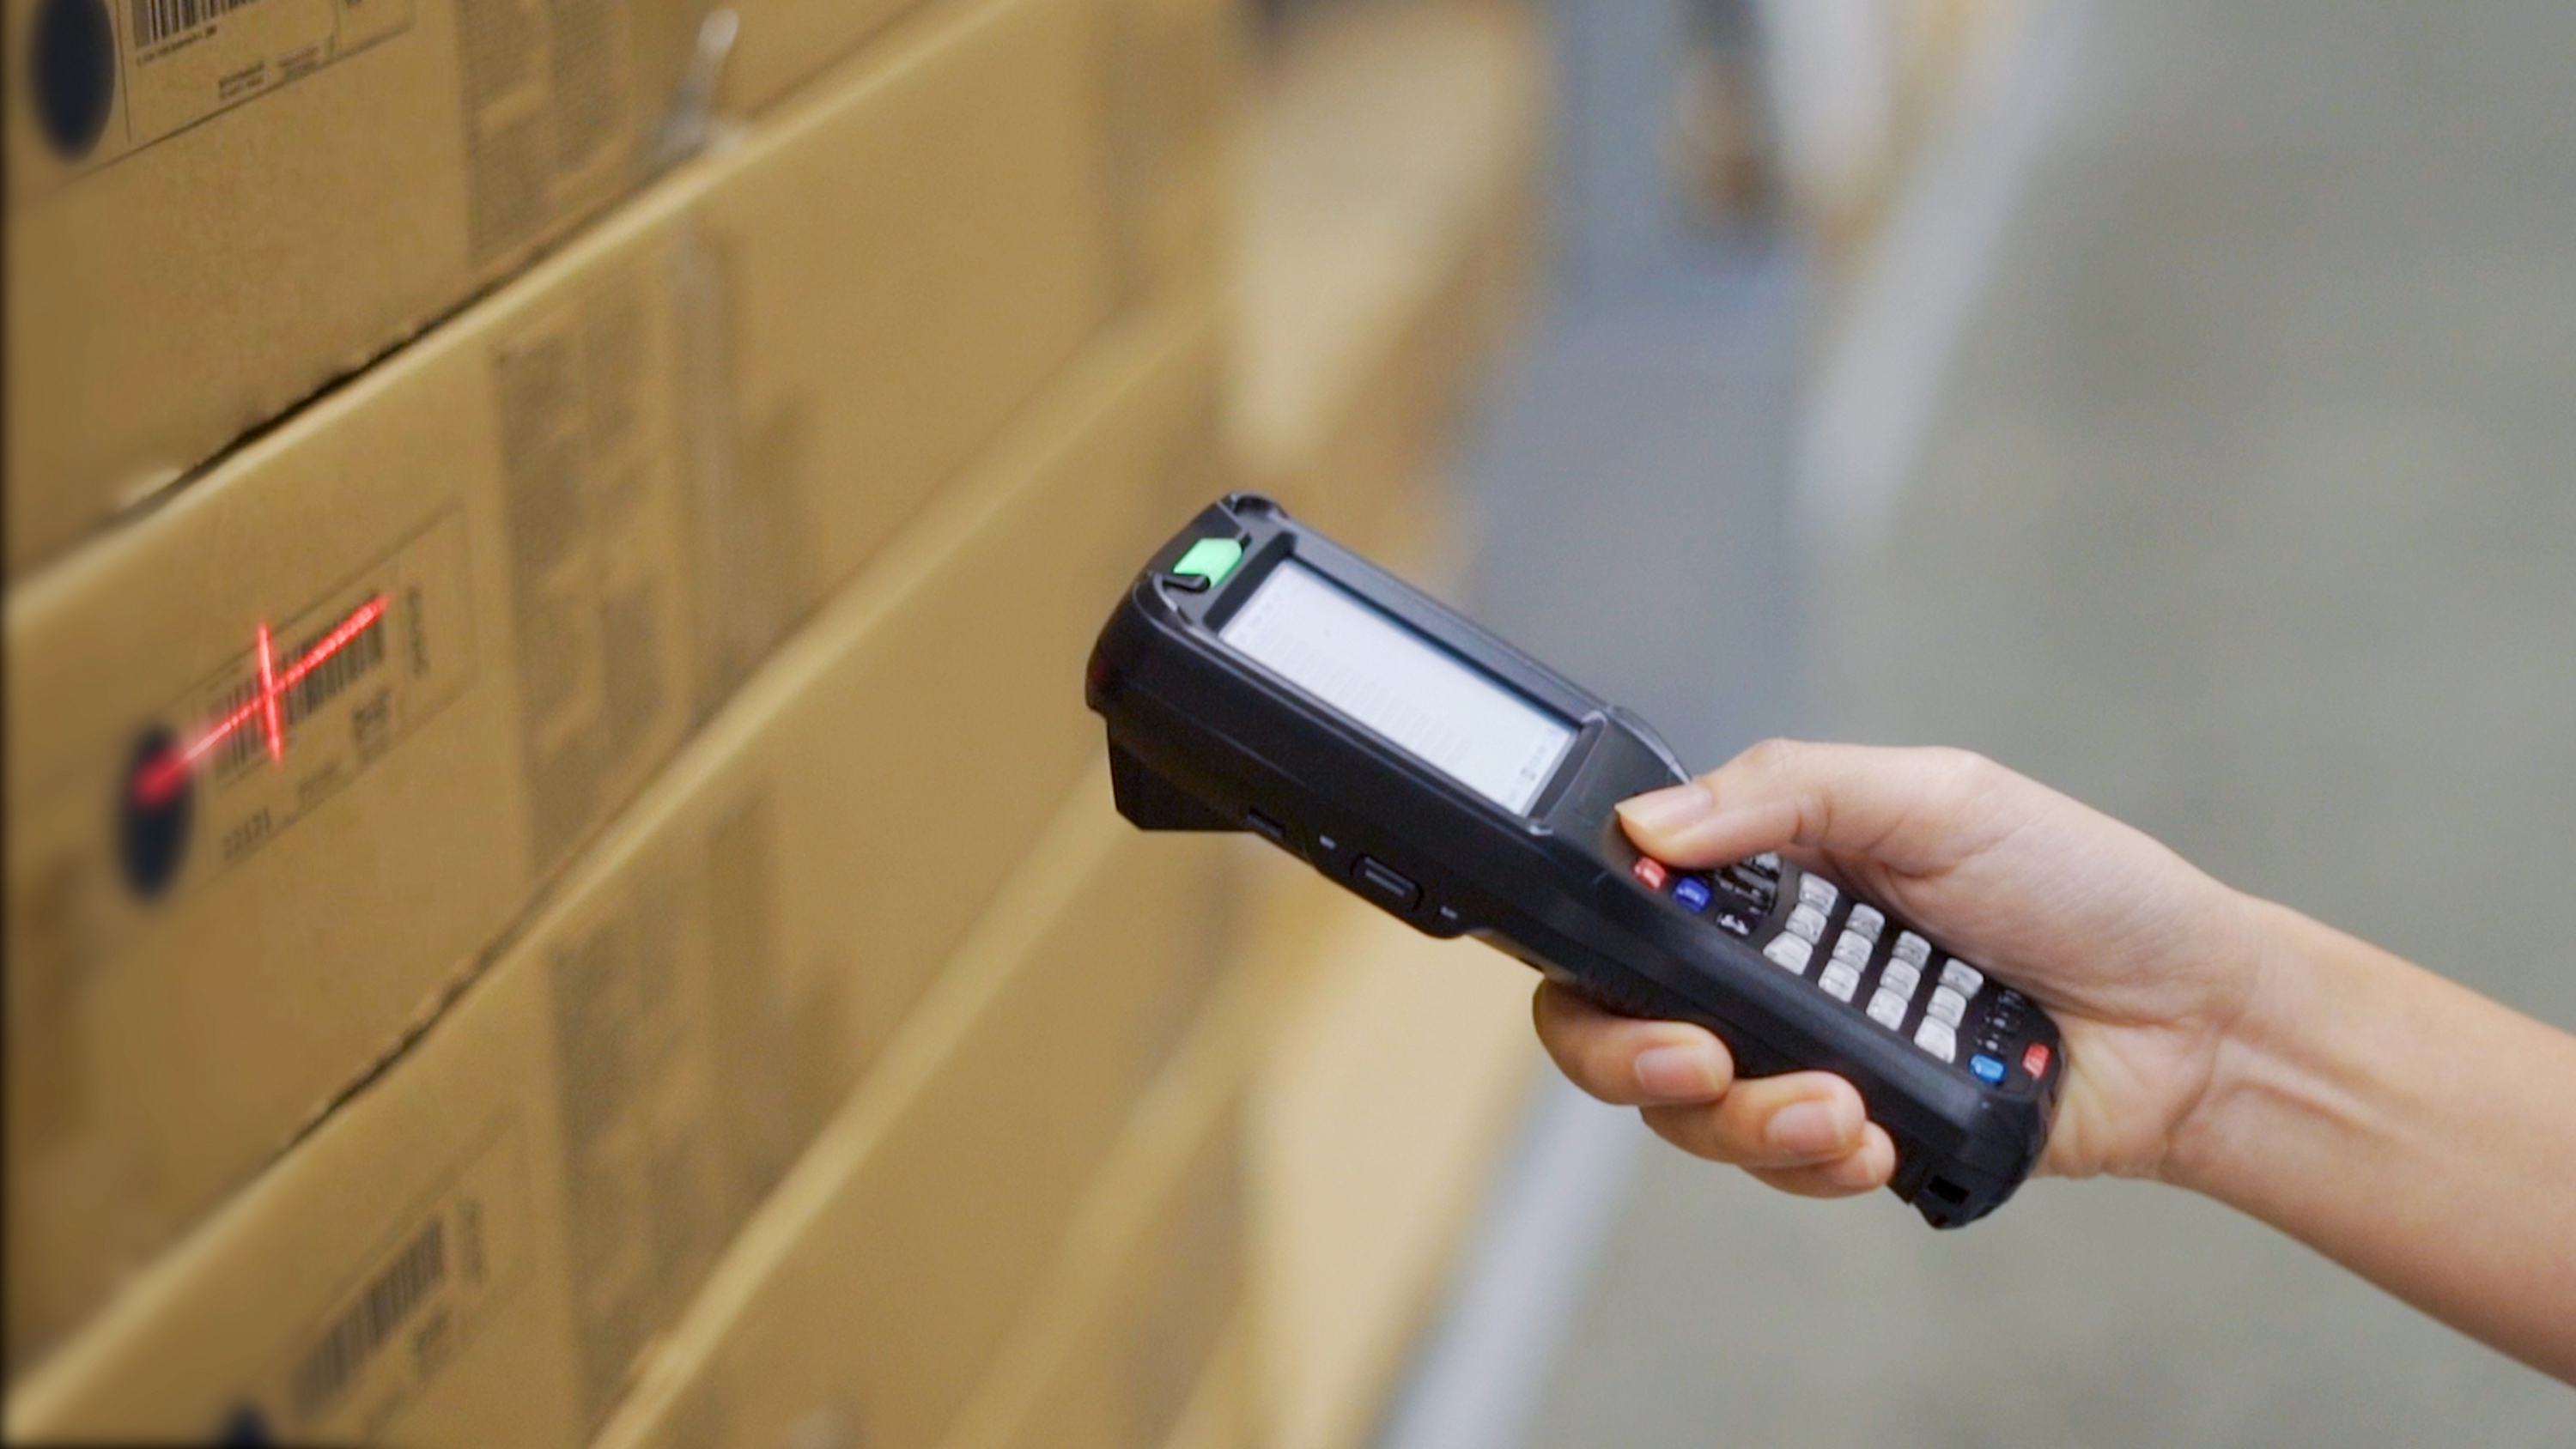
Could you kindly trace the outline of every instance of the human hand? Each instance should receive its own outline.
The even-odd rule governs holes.
[[[1629,837],[1648,854],[1681,868],[1715,867],[1770,850],[1880,902],[2047,1007],[2061,1029],[2070,1064],[2041,1173],[2154,1176],[2191,1125],[2231,1032],[2252,1001],[2263,966],[2262,931],[2253,904],[2142,833],[1972,753],[1942,749],[1896,749],[1768,741],[1698,780],[1628,800],[1619,809]],[[1542,983],[1534,1008],[1540,1038],[1567,1076],[1602,1101],[1637,1106],[1658,1135],[1696,1155],[1741,1166],[1776,1188],[1812,1196],[1845,1196],[1885,1185],[1895,1166],[1895,1149],[1848,1081],[1817,1071],[1737,1081],[1725,1046],[1699,1026],[1619,1017],[1552,983]]]

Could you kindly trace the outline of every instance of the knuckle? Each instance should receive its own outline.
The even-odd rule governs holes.
[[[1934,780],[1943,798],[1954,804],[1972,801],[1989,795],[2009,774],[2004,768],[1983,754],[1959,747],[1940,747],[1934,751]]]
[[[1754,772],[1775,781],[1788,779],[1793,775],[1804,747],[1800,742],[1784,737],[1774,736],[1763,740],[1746,749],[1739,758],[1740,762]]]

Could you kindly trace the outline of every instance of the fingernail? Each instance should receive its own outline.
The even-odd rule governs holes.
[[[1831,1103],[1817,1101],[1791,1103],[1772,1114],[1765,1127],[1765,1139],[1774,1147],[1786,1152],[1805,1154],[1830,1152],[1844,1145],[1845,1132],[1840,1113]]]
[[[1625,800],[1617,806],[1619,813],[1631,823],[1653,833],[1670,835],[1712,814],[1717,804],[1708,790],[1694,782],[1662,788]]]
[[[1712,1096],[1718,1090],[1717,1065],[1711,1052],[1701,1045],[1677,1044],[1647,1050],[1636,1057],[1634,1069],[1640,1086],[1650,1095],[1667,1100],[1688,1100]]]

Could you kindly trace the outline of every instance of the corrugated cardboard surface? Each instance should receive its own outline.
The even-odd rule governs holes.
[[[1338,18],[1274,80],[1250,155],[1232,437],[1264,487],[1434,593],[1454,588],[1460,559],[1446,521],[1445,452],[1459,392],[1525,292],[1538,241],[1533,163],[1537,54],[1513,7],[1452,4]],[[1481,949],[1425,940],[1288,860],[1261,853],[1264,934],[1297,985],[1253,1098],[1250,1163],[1256,1209],[1252,1338],[1262,1442],[1274,1449],[1343,1449],[1364,1440],[1430,1309],[1537,1059],[1527,1031],[1529,974]],[[1447,122],[1404,145],[1353,137],[1413,104],[1436,109]],[[1442,1021],[1432,1038],[1404,1024]],[[1402,92],[1393,109],[1364,102]]]
[[[1148,1103],[1076,1221],[1054,1272],[955,1426],[939,1441],[942,1449],[1131,1449],[1177,1442],[1229,1443],[1249,1427],[1239,1363],[1247,1248],[1238,1068],[1228,1082],[1199,1084]]]
[[[718,93],[723,110],[736,114],[755,114],[793,92],[831,64],[881,31],[917,0],[744,0],[733,7],[741,21]]]
[[[7,572],[13,579],[510,273],[706,132],[690,66],[719,63],[717,104],[733,115],[764,113],[802,88],[828,86],[836,65],[922,7],[920,0],[744,0],[731,49],[695,57],[706,0],[369,0],[364,9],[332,0],[11,0],[9,36],[23,46],[82,31],[61,17],[95,15],[104,27],[45,73],[77,77],[83,44],[106,44],[103,131],[86,155],[69,160],[31,104],[10,107],[8,145],[16,191],[33,197],[7,220]],[[1208,286],[1220,237],[1223,139],[1239,76],[1238,7],[1227,0],[1108,0],[1114,61],[1115,186],[1122,201],[1122,286]],[[77,114],[84,86],[62,79],[36,88],[54,103]]]
[[[1212,967],[1216,857],[1185,842],[1133,839],[1096,777],[1061,814],[1051,809],[1098,753],[1075,683],[1091,630],[1173,514],[1160,495],[1199,493],[1209,345],[1199,328],[1130,337],[1114,377],[1094,376],[1018,445],[941,504],[755,678],[563,884],[531,926],[420,1040],[12,1390],[12,1435],[202,1436],[242,1409],[281,1437],[547,1444],[574,1442],[825,1113],[863,1075],[908,1102],[925,1078],[952,1081],[1002,1155],[954,1156],[967,1137],[938,1116],[905,1115],[888,1154],[911,1184],[962,1171],[978,1192],[926,1220],[925,1231],[975,1212],[1040,1211],[1043,1163],[1078,1184]],[[1006,899],[917,1014],[935,973],[998,891]],[[933,1072],[971,1025],[982,1054],[954,1074]],[[936,1320],[923,1318],[906,1341],[939,1343]]]
[[[1221,287],[1235,259],[1231,181],[1240,138],[1248,77],[1248,26],[1255,9],[1241,0],[1112,0],[1113,102],[1117,119],[1115,161],[1123,221],[1122,276],[1128,296]]]
[[[1163,1443],[1163,1449],[1251,1449],[1265,1442],[1257,1398],[1257,1378],[1253,1357],[1251,1312],[1247,1307],[1222,1331],[1178,1423]]]
[[[1104,1381],[1080,1407],[1087,1427],[1134,1437],[1073,1437],[1071,1420],[1045,1427],[1044,1443],[1153,1444],[1178,1420],[1242,1285],[1238,1108],[1271,992],[1266,978],[1233,972],[1124,1124],[1096,1117],[1092,1092],[1023,1094],[1021,1084],[1088,1075],[1103,1023],[1167,1005],[1137,998],[1133,968],[1109,969],[1135,927],[1098,899],[1083,903],[1093,970],[1030,974],[998,995],[935,1071],[909,1083],[891,1070],[868,1082],[751,1226],[597,1444],[685,1449],[832,1441],[886,1449],[986,1442],[989,1429],[1017,1430],[1031,1405],[1071,1406],[1059,1380],[1068,1331],[1090,1328]],[[1086,808],[1123,849],[1163,851],[1203,881],[1228,858],[1203,839],[1137,836],[1096,789]],[[988,933],[1016,929],[998,913]],[[1077,950],[1069,913],[1062,945]]]
[[[60,1331],[388,1050],[773,640],[853,572],[1081,348],[1109,311],[1113,225],[1095,184],[1103,155],[1100,47],[1092,0],[990,0],[931,9],[850,76],[738,148],[673,179],[525,278],[240,455],[131,530],[11,594],[8,606],[9,1345],[13,1363]],[[374,631],[282,700],[277,760],[256,720],[203,757],[174,804],[131,810],[135,765],[260,695],[254,643],[264,625],[283,663],[377,598],[388,608]]]
[[[1229,428],[1252,481],[1300,516],[1363,547],[1390,495],[1438,464],[1466,382],[1516,310],[1538,250],[1538,167],[1546,85],[1545,52],[1526,6],[1492,0],[1433,0],[1319,13],[1254,96],[1237,178],[1238,318]]]
[[[135,494],[166,481],[417,330],[646,177],[703,0],[230,0],[10,0],[6,23],[14,70],[8,111],[6,569],[12,578],[90,530]]]
[[[1200,291],[1216,286],[1230,249],[1231,214],[1227,185],[1246,77],[1248,6],[1243,0],[1102,0],[1111,37],[1114,158],[1111,179],[1120,199],[1122,290],[1130,298],[1165,290]],[[728,112],[755,113],[802,87],[834,59],[862,45],[916,0],[738,0],[730,7],[740,20],[719,95]]]
[[[1261,862],[1274,890],[1254,919],[1270,923],[1295,983],[1254,1093],[1248,1152],[1254,1209],[1256,1350],[1272,1449],[1345,1449],[1363,1441],[1433,1304],[1541,1056],[1528,1027],[1533,973],[1480,944],[1426,938],[1282,856]]]

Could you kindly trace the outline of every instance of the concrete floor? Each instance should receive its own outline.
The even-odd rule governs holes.
[[[1699,312],[1611,300],[1559,321],[1532,372],[1568,423],[1532,404],[1487,468],[1487,611],[1507,632],[1662,721],[1696,761],[1782,726],[1976,747],[2153,831],[2225,878],[2338,922],[2529,1012],[2576,1029],[2576,6],[2391,0],[2059,0],[2070,27],[2059,99],[1894,488],[1790,529],[1787,409],[1774,405],[1796,345],[1759,264],[1730,300],[1703,286]],[[2045,1184],[1960,1234],[1932,1235],[1890,1198],[1819,1207],[1657,1148],[1639,1154],[1595,1269],[1553,1327],[1561,1346],[1527,1415],[1482,1442],[1620,1449],[1620,1446],[2576,1445],[2576,1394],[2440,1328],[2265,1229],[2181,1193],[2135,1184]],[[1733,341],[1673,342],[1674,319],[1711,324]]]

